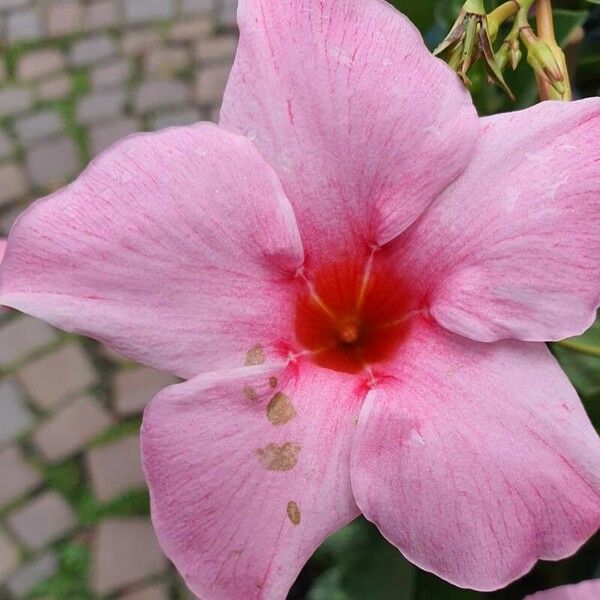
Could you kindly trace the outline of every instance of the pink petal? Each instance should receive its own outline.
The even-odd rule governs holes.
[[[221,125],[244,134],[253,140],[277,171],[298,216],[308,254],[333,251],[338,253],[352,240],[368,244],[387,242],[412,223],[432,199],[460,173],[470,156],[478,127],[470,96],[447,66],[431,56],[415,26],[383,0],[324,1],[320,0],[240,0],[239,6],[240,44],[221,113]]]
[[[600,300],[600,107],[600,100],[592,99],[571,103],[547,102],[525,111],[494,116],[483,120],[481,139],[475,157],[461,177],[449,188],[399,244],[398,261],[429,280],[433,316],[446,328],[480,341],[514,338],[533,341],[556,340],[579,334],[593,323]]]
[[[563,586],[536,593],[526,598],[526,600],[598,600],[600,597],[600,579],[596,579],[579,583],[579,584]]]
[[[4,239],[0,238],[0,262],[1,262],[4,256],[7,244],[7,241]]]
[[[359,515],[350,486],[349,458],[351,442],[363,394],[353,377],[306,365],[281,368],[262,366],[203,375],[162,392],[146,409],[142,435],[144,465],[151,492],[154,524],[162,546],[197,596],[213,600],[263,600],[284,598],[304,563],[327,536]]]
[[[519,342],[476,343],[446,332],[434,323],[419,324],[396,361],[396,372],[368,395],[360,417],[352,461],[352,483],[359,508],[411,561],[456,585],[486,591],[500,588],[527,572],[538,558],[556,560],[573,554],[600,526],[600,444],[575,392],[544,345]]]
[[[127,138],[97,159],[74,184],[35,204],[17,221],[9,239],[9,251],[0,271],[0,302],[44,319],[61,328],[96,337],[131,358],[187,377],[214,368],[243,366],[246,354],[254,349],[262,356],[288,331],[292,317],[282,307],[290,300],[292,275],[304,258],[293,211],[275,174],[247,140],[207,123]]]

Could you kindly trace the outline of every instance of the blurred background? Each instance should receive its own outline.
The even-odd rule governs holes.
[[[142,409],[158,390],[174,381],[172,377],[131,363],[95,342],[64,334],[34,319],[0,308],[0,600],[50,599],[55,600],[183,600],[191,598],[158,548],[148,517],[148,497],[140,467],[138,436]],[[7,235],[16,216],[32,201],[73,179],[97,153],[128,133],[215,119],[236,48],[235,0],[0,0],[0,235]],[[410,565],[361,519],[327,541],[305,568],[289,597],[294,600],[428,600],[521,599],[527,593],[600,575],[600,536],[588,543],[576,556],[558,563],[541,563],[528,575],[505,590],[488,594],[459,590]],[[578,98],[600,94],[600,8],[597,0],[555,1],[558,36],[567,49]],[[596,426],[600,426],[600,325],[569,345],[552,348],[580,393]],[[523,66],[507,78],[518,99],[514,104],[497,89],[487,86],[483,72],[473,73],[473,94],[481,115],[524,107],[537,102],[531,73]],[[431,48],[446,35],[461,6],[460,0],[397,0],[395,4],[417,24]]]

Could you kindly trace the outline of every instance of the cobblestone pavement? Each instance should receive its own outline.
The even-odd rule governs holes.
[[[158,547],[148,517],[148,496],[141,471],[138,438],[142,408],[160,388],[175,381],[172,377],[131,363],[95,342],[65,334],[32,318],[0,308],[0,599],[94,600],[98,599],[157,600],[190,598]],[[73,179],[92,157],[119,138],[136,131],[215,119],[236,46],[235,0],[0,0],[0,235],[6,235],[18,214],[33,200]]]

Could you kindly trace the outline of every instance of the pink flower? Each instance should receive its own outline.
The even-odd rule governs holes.
[[[544,591],[528,596],[526,600],[598,600],[600,597],[600,579],[586,581],[578,584],[559,587],[550,590]]]
[[[0,239],[0,262],[1,262],[5,252],[7,244],[7,242],[5,239],[1,238]]]
[[[209,600],[283,599],[304,563],[328,535],[362,513],[413,562],[460,586],[492,591],[527,572],[538,558],[559,559],[574,552],[600,524],[600,443],[572,387],[542,342],[578,334],[593,322],[600,295],[600,100],[543,104],[526,111],[478,120],[468,94],[451,71],[428,53],[415,27],[382,0],[240,0],[241,41],[218,126],[207,124],[130,137],[99,157],[74,184],[35,204],[14,226],[0,274],[0,301],[69,330],[93,336],[134,359],[193,379],[164,391],[147,407],[143,429],[143,451],[156,529],[162,545],[196,594]]]

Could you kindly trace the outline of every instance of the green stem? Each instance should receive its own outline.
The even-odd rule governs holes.
[[[588,344],[577,342],[570,340],[564,340],[556,343],[556,345],[584,355],[600,358],[600,347],[595,346]]]

